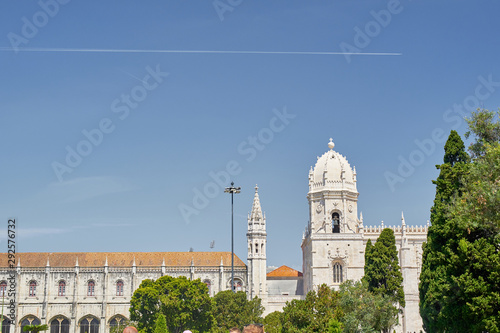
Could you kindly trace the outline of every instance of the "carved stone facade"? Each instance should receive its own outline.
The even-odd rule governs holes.
[[[0,268],[0,283],[8,281],[9,276],[15,276],[16,286],[15,302],[16,306],[16,320],[8,325],[10,321],[4,320],[3,333],[21,333],[24,325],[31,323],[47,323],[51,328],[51,333],[108,333],[111,326],[122,323],[129,318],[130,300],[135,289],[146,279],[157,279],[162,276],[169,275],[174,277],[185,276],[191,279],[200,279],[208,285],[211,297],[221,290],[230,289],[231,273],[231,252],[157,252],[155,253],[27,253],[17,254],[16,260],[18,264],[14,270],[9,270],[4,266]],[[235,284],[237,289],[247,290],[247,266],[235,255]],[[9,313],[9,303],[12,298],[6,292],[4,302],[5,315]],[[3,265],[7,262],[7,254],[0,255]]]
[[[22,326],[32,323],[48,323],[51,327],[51,333],[108,333],[111,326],[119,324],[129,318],[130,299],[134,291],[144,279],[156,279],[164,275],[185,276],[191,279],[199,279],[208,284],[211,296],[222,290],[230,290],[231,272],[231,252],[163,252],[159,253],[25,253],[16,255],[17,269],[6,269],[7,254],[0,254],[0,294],[3,283],[7,283],[9,276],[14,276],[16,283],[16,321],[5,326],[1,333],[21,333]],[[256,185],[252,209],[248,217],[247,241],[248,249],[248,267],[235,255],[235,289],[247,291],[249,298],[260,297],[266,310],[263,315],[283,308],[287,301],[304,298],[308,291],[315,290],[321,283],[337,289],[345,280],[360,280],[364,274],[364,250],[369,238],[374,243],[385,227],[383,223],[379,226],[364,226],[362,213],[358,216],[357,201],[358,197],[356,168],[351,168],[346,158],[333,150],[334,144],[330,139],[329,150],[318,159],[316,165],[309,172],[309,191],[307,195],[310,219],[302,239],[303,273],[283,266],[267,274],[267,239],[265,215],[262,211],[258,190]],[[422,321],[419,314],[418,282],[422,263],[422,244],[426,239],[428,226],[407,226],[403,216],[401,226],[392,226],[395,235],[404,284],[406,304],[397,332],[419,332],[422,328]],[[3,303],[7,314],[10,298],[6,297]]]
[[[358,194],[356,185],[357,181],[355,168],[351,168],[346,158],[333,150],[335,144],[330,140],[329,146],[330,150],[318,158],[316,165],[309,171],[309,191],[307,196],[309,203],[310,221],[307,226],[302,240],[304,283],[305,293],[316,288],[322,284],[326,284],[331,287],[338,288],[341,283],[347,280],[360,280],[364,274],[364,255],[366,244],[369,238],[374,243],[384,228],[383,222],[379,227],[364,227],[362,213],[358,218],[357,207]],[[406,306],[400,320],[400,326],[396,328],[398,332],[419,332],[422,328],[422,321],[419,314],[419,304],[418,284],[421,267],[422,245],[426,239],[428,226],[415,227],[406,225],[403,215],[401,226],[392,226],[395,235],[400,264],[403,278]]]

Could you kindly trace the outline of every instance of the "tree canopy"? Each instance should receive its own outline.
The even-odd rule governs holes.
[[[233,327],[239,327],[240,329],[245,325],[251,323],[261,323],[262,319],[261,316],[264,310],[261,303],[261,299],[257,297],[248,301],[246,292],[240,291],[235,293],[230,290],[218,292],[214,297],[215,305],[214,312],[217,328],[220,332],[226,332]]]
[[[207,286],[198,279],[192,281],[183,276],[176,278],[168,276],[164,276],[155,281],[151,280],[144,280],[136,291],[135,291],[131,300],[130,315],[131,320],[135,321],[140,332],[149,333],[153,333],[153,324],[161,313],[166,317],[166,324],[170,333],[177,333],[189,329],[194,333],[201,332],[206,332],[210,330],[214,324],[215,320],[213,314],[213,300],[209,297]]]
[[[388,332],[398,323],[398,310],[393,304],[393,299],[388,296],[369,292],[368,287],[366,282],[355,282],[348,280],[340,286],[340,305],[344,313],[344,317],[342,318],[343,332],[348,333]]]
[[[324,284],[318,288],[318,291],[310,291],[304,300],[293,300],[286,305],[283,309],[282,320],[282,333],[295,332],[319,332],[323,333],[328,331],[330,320],[342,317],[342,311],[339,305],[339,293]]]
[[[166,323],[166,319],[164,315],[160,313],[157,317],[157,319],[155,325],[154,333],[168,333]]]

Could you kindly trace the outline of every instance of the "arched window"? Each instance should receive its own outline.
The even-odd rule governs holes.
[[[117,333],[122,332],[126,325],[126,318],[125,318],[121,316],[115,316],[109,323],[109,332],[112,333]]]
[[[333,283],[342,283],[343,281],[343,268],[341,264],[339,263],[335,263],[333,266]]]
[[[208,289],[208,294],[211,295],[211,281],[207,279],[203,281],[206,285]]]
[[[6,292],[7,288],[7,282],[5,281],[1,281],[0,284],[0,297],[2,297],[7,296]]]
[[[255,243],[255,253],[258,254],[259,252],[259,248],[258,243]]]
[[[38,318],[30,316],[29,316],[22,320],[21,325],[21,332],[24,332],[24,327],[28,325],[40,325],[41,323],[41,322]]]
[[[9,318],[5,317],[3,317],[2,324],[2,333],[10,333],[10,328],[11,322]]]
[[[241,280],[239,279],[234,279],[234,287],[235,291],[243,291],[243,284]]]
[[[65,291],[66,285],[65,281],[59,281],[58,290],[58,296],[65,296]]]
[[[339,213],[335,212],[332,215],[332,232],[335,233],[340,233],[340,217]]]
[[[80,323],[80,333],[99,333],[99,321],[95,318],[91,317],[87,317],[83,319],[82,319]]]
[[[63,317],[57,317],[50,322],[50,333],[69,333],[69,320]]]
[[[95,282],[91,280],[91,281],[88,282],[87,296],[95,296]],[[88,331],[87,333],[89,333]]]
[[[118,280],[116,284],[116,296],[123,296],[124,294],[123,290],[124,284],[122,280]]]
[[[29,295],[30,297],[34,297],[36,296],[36,292],[37,282],[33,280],[29,282]]]

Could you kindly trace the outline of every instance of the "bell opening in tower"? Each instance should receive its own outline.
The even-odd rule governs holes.
[[[339,213],[335,212],[332,215],[332,232],[335,233],[340,233],[340,218]]]

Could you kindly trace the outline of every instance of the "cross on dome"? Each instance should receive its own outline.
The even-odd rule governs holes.
[[[328,148],[329,146],[330,150],[334,150],[332,149],[336,146],[335,145],[332,138],[330,138],[330,142],[328,144]]]

